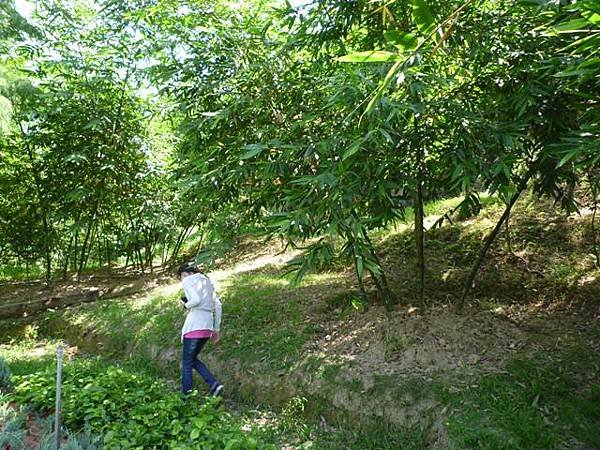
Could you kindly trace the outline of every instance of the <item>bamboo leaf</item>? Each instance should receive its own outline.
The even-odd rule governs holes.
[[[380,98],[385,90],[389,85],[394,76],[398,71],[402,65],[403,61],[397,61],[390,69],[386,75],[386,76],[373,97],[369,102],[367,106],[363,115],[369,112]]]
[[[364,269],[363,260],[361,256],[357,256],[356,259],[356,266],[357,274],[359,279],[362,280],[364,279]]]
[[[391,62],[399,60],[403,58],[399,54],[385,51],[367,51],[354,53],[339,57],[335,59],[340,62],[353,63],[360,63],[387,62]]]
[[[356,153],[361,149],[361,145],[364,139],[360,138],[356,140],[349,146],[349,147],[344,154],[342,158],[343,161],[347,159]]]
[[[432,13],[425,0],[413,0],[412,7],[414,20],[419,30],[422,34],[426,35],[432,32],[436,25]]]
[[[417,37],[410,33],[395,30],[384,33],[385,39],[391,44],[402,50],[414,50],[418,45],[418,41]]]
[[[583,18],[578,18],[554,27],[553,28],[556,32],[561,33],[567,33],[578,32],[586,28],[590,24],[587,20]]]
[[[574,150],[567,153],[559,162],[556,167],[557,168],[559,168],[575,157],[578,153],[578,150]]]
[[[240,157],[241,160],[246,160],[258,155],[267,148],[267,146],[263,144],[249,144],[244,147],[245,151]]]

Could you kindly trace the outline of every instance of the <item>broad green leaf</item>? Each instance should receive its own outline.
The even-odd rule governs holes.
[[[559,72],[554,75],[556,77],[568,77],[586,75],[592,75],[600,72],[600,58],[593,58],[583,63],[578,65],[577,65],[563,71]]]
[[[85,129],[101,129],[101,124],[102,126],[103,122],[102,118],[95,118],[91,120],[82,128]]]
[[[348,147],[342,158],[342,160],[346,160],[347,159],[356,153],[361,149],[361,145],[364,139],[360,138],[356,140]]]
[[[363,280],[364,278],[364,269],[363,260],[361,256],[357,256],[356,261],[356,266],[357,274],[360,280]]]
[[[436,25],[432,14],[430,9],[425,0],[413,0],[412,5],[413,14],[414,20],[419,30],[422,34],[427,35],[433,31]]]
[[[263,144],[249,144],[244,147],[245,151],[246,150],[240,157],[241,160],[246,160],[258,155],[267,148],[267,146]]]
[[[572,50],[571,53],[574,54],[582,53],[588,50],[600,47],[600,33],[596,33],[585,37],[580,38],[571,43],[560,50],[561,51]]]
[[[560,33],[567,33],[578,32],[585,29],[589,26],[589,22],[583,18],[578,18],[565,23],[563,23],[552,28],[557,32]]]
[[[384,34],[386,40],[391,44],[402,50],[414,50],[418,45],[418,41],[417,37],[410,33],[405,32],[396,30],[392,30],[394,31],[389,31]]]
[[[65,163],[66,162],[72,162],[76,163],[83,162],[87,162],[88,160],[87,156],[81,153],[73,153],[64,158]]]
[[[367,51],[354,53],[339,57],[335,59],[340,62],[355,63],[359,63],[384,62],[390,62],[402,60],[402,56],[396,53],[389,52],[385,51]]]
[[[400,68],[403,62],[404,61],[397,61],[390,69],[386,75],[386,76],[373,97],[369,102],[367,106],[363,115],[370,111],[381,97],[383,93],[390,83],[394,76]]]

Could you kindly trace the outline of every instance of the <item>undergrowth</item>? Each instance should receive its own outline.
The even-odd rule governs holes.
[[[241,423],[220,407],[220,398],[203,398],[195,394],[186,398],[168,389],[157,379],[140,372],[133,373],[97,360],[76,360],[65,365],[62,391],[64,424],[71,429],[88,428],[102,437],[103,448],[110,449],[162,448],[167,449],[245,449],[260,448],[256,437],[241,430]],[[43,370],[25,375],[14,376],[15,391],[10,396],[11,401],[33,406],[40,411],[52,411],[55,399],[55,370],[51,365]]]

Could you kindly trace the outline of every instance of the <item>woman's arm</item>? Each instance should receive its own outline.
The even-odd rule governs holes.
[[[200,296],[199,290],[197,285],[199,284],[197,280],[191,278],[191,276],[186,278],[182,281],[182,285],[186,296],[188,301],[184,304],[185,308],[190,309],[198,305],[202,302],[202,298]]]
[[[213,296],[214,308],[214,331],[218,333],[220,333],[220,329],[222,313],[222,306],[221,302],[215,291]]]

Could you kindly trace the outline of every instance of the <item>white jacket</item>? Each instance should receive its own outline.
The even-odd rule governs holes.
[[[191,331],[207,329],[219,332],[221,323],[222,307],[220,300],[210,279],[201,273],[196,273],[183,279],[182,283],[185,294],[188,300],[184,305],[188,311],[187,316],[182,329],[182,340],[183,335]]]

